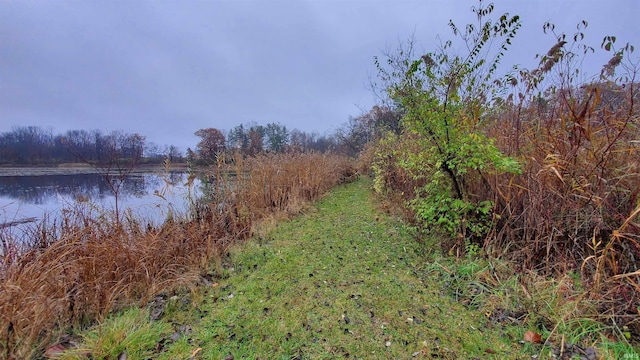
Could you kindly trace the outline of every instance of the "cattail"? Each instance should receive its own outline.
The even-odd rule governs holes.
[[[608,66],[612,68],[614,68],[618,66],[621,63],[622,59],[622,54],[619,53],[610,59],[607,65]]]
[[[613,76],[616,67],[621,63],[622,59],[622,54],[618,53],[617,52],[608,62],[608,63],[603,66],[603,68],[602,73],[607,75],[608,76]]]
[[[567,42],[565,41],[559,41],[548,51],[547,56],[551,57],[555,57],[557,53]]]
[[[546,73],[546,72],[550,71],[556,62],[557,61],[556,58],[548,58],[545,62],[543,66],[541,68],[542,73]]]

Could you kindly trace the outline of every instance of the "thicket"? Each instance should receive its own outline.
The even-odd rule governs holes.
[[[16,241],[8,228],[0,233],[0,359],[25,359],[41,355],[46,345],[72,327],[81,328],[105,317],[111,312],[133,304],[145,304],[158,294],[191,287],[199,283],[204,275],[221,276],[220,264],[229,246],[259,230],[259,224],[272,216],[300,211],[305,202],[317,199],[321,194],[339,183],[350,180],[354,175],[351,158],[313,153],[273,154],[246,159],[239,155],[230,161],[220,157],[206,180],[207,197],[193,203],[192,211],[185,217],[171,215],[161,226],[154,226],[127,213],[116,215],[81,206],[64,212],[64,220],[52,226],[34,226],[27,243]],[[234,163],[233,173],[229,171],[228,162]],[[193,184],[196,175],[192,174],[188,183]]]
[[[523,272],[534,270],[550,276],[572,272],[579,274],[587,291],[583,296],[598,303],[599,313],[593,315],[616,326],[627,326],[634,337],[640,337],[640,232],[639,215],[640,163],[637,65],[632,57],[633,47],[628,44],[619,47],[614,36],[605,36],[599,48],[611,56],[600,73],[590,77],[581,72],[581,66],[596,49],[586,44],[584,30],[588,22],[579,23],[575,34],[556,33],[553,24],[545,24],[543,31],[553,37],[554,44],[546,53],[537,56],[540,65],[532,70],[513,67],[505,76],[497,74],[520,25],[518,16],[502,15],[493,19],[493,4],[484,6],[481,0],[474,10],[478,22],[461,28],[449,23],[456,40],[443,42],[435,51],[415,57],[412,40],[381,60],[376,58],[380,79],[390,101],[402,115],[402,134],[389,133],[368,149],[377,191],[402,202],[406,215],[421,232],[442,238],[443,251],[459,255],[469,251],[516,262],[516,269]],[[463,54],[453,50],[460,48],[469,50]]]

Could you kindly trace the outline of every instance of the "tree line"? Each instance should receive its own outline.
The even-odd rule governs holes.
[[[182,158],[180,151],[173,145],[162,148],[151,142],[147,142],[145,137],[137,133],[128,133],[121,131],[113,131],[105,134],[99,130],[70,130],[61,134],[54,134],[52,130],[34,126],[15,126],[11,131],[0,133],[0,164],[19,165],[29,165],[56,164],[80,161],[95,164],[124,160],[134,163],[149,162],[160,162],[166,158],[178,160]]]
[[[296,129],[290,130],[280,123],[269,123],[265,125],[259,125],[254,123],[238,125],[226,132],[216,128],[207,128],[198,130],[194,134],[200,138],[195,151],[187,148],[187,159],[193,161],[204,163],[214,160],[218,154],[225,152],[238,152],[245,156],[254,156],[262,153],[297,152],[313,151],[325,153],[330,152],[351,156],[355,156],[372,140],[389,131],[396,133],[400,131],[400,119],[402,115],[399,109],[386,106],[374,106],[372,109],[355,117],[350,117],[349,120],[332,133],[322,134],[315,132],[307,132]]]
[[[190,147],[184,155],[175,145],[161,146],[149,141],[142,134],[119,131],[103,132],[99,130],[71,130],[55,135],[53,130],[35,126],[14,126],[12,130],[0,134],[0,165],[41,165],[66,163],[79,161],[91,164],[103,164],[108,162],[121,161],[138,164],[143,163],[159,163],[166,159],[175,162],[187,160],[203,164],[210,163],[220,152],[239,152],[244,156],[253,156],[268,152],[302,152],[307,151],[330,152],[353,156],[357,155],[367,143],[386,131],[398,132],[400,128],[399,121],[401,114],[399,110],[384,106],[374,106],[373,109],[351,118],[332,133],[322,134],[295,129],[291,130],[279,123],[268,123],[264,125],[253,123],[238,125],[226,131],[215,128],[206,128],[198,130],[193,134],[200,139],[193,151]]]

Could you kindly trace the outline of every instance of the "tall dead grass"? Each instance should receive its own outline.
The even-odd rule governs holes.
[[[354,175],[351,161],[338,155],[299,154],[265,155],[245,160],[240,157],[233,158],[233,169],[229,169],[227,160],[222,158],[209,175],[209,196],[195,204],[190,215],[184,218],[172,217],[159,227],[149,226],[129,215],[119,223],[107,217],[97,218],[80,210],[67,212],[63,222],[52,227],[35,229],[29,236],[29,244],[18,243],[8,230],[0,234],[2,249],[0,263],[0,359],[23,359],[37,357],[52,340],[73,326],[85,326],[113,311],[135,303],[144,304],[159,293],[197,285],[203,272],[208,271],[212,259],[225,253],[230,245],[249,236],[253,223],[275,212],[293,211],[303,203],[314,200],[335,185],[351,179]]]
[[[505,107],[488,129],[504,152],[519,159],[523,166],[523,173],[519,176],[494,178],[490,190],[483,192],[485,197],[493,196],[500,219],[491,237],[487,238],[485,247],[495,255],[509,248],[509,257],[528,269],[535,269],[547,274],[557,274],[572,271],[580,273],[584,282],[590,290],[589,296],[600,303],[600,315],[619,325],[632,326],[636,335],[640,337],[640,225],[638,221],[640,182],[640,119],[636,103],[638,99],[638,84],[632,81],[624,86],[603,81],[572,88],[561,88],[547,101],[525,101]]]

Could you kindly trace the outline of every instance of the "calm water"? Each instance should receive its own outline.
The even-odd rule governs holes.
[[[51,174],[34,176],[4,175],[0,174],[0,224],[23,221],[27,219],[41,220],[45,216],[50,220],[60,216],[62,209],[80,206],[88,206],[97,213],[112,210],[115,204],[115,195],[102,174]],[[186,185],[188,174],[173,172],[168,174],[140,173],[132,174],[126,177],[119,190],[118,202],[121,213],[125,209],[131,209],[134,215],[151,222],[159,223],[164,220],[169,212],[185,212],[188,207],[189,189]],[[192,196],[197,196],[199,183],[196,179],[191,190]]]

